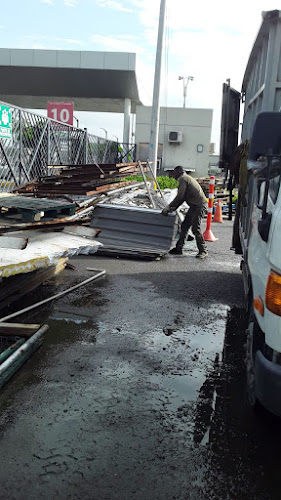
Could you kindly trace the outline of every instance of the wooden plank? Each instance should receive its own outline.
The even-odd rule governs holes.
[[[65,218],[59,219],[52,221],[39,222],[27,223],[23,223],[7,225],[0,226],[0,234],[21,231],[25,230],[48,229],[52,230],[63,229],[65,226],[72,225],[82,224],[89,221],[91,217],[87,216],[78,220],[69,220]],[[97,202],[101,200],[99,198]]]
[[[5,336],[16,336],[29,337],[33,335],[40,328],[40,324],[31,324],[9,323],[0,323],[0,335]]]

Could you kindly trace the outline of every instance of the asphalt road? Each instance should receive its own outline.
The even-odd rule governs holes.
[[[231,251],[231,222],[211,226],[219,241],[209,244],[209,258],[203,261],[194,258],[196,252],[194,241],[187,244],[184,256],[170,256],[154,262],[93,256],[71,259],[76,270],[65,270],[54,282],[43,286],[18,305],[17,309],[54,294],[92,275],[91,267],[107,270],[106,276],[27,315],[19,317],[18,321],[47,323],[50,327],[40,348],[0,392],[0,443],[2,455],[0,473],[0,498],[7,500],[99,500],[280,499],[280,421],[263,412],[256,414],[250,408],[246,397],[244,372],[245,314],[240,258]]]

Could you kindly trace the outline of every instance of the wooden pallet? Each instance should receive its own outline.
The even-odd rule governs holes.
[[[73,203],[47,199],[48,198],[34,198],[17,195],[7,196],[0,197],[0,210],[2,216],[16,218],[21,217],[22,222],[32,222],[42,220],[50,220],[73,215],[75,212],[75,204]]]

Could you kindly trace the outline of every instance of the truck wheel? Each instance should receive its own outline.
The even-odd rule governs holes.
[[[254,314],[252,308],[250,308],[249,317],[248,329],[246,331],[247,336],[246,345],[246,375],[247,385],[248,399],[251,406],[254,407],[257,405],[257,401],[255,389],[255,378],[254,355],[254,351],[253,347],[254,341],[253,337],[254,333]]]

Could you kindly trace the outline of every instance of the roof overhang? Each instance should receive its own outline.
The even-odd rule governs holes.
[[[124,100],[127,98],[131,100],[131,111],[135,112],[136,105],[142,104],[139,98],[136,74],[136,54],[130,53],[96,52],[23,49],[0,49],[0,100],[22,107],[37,109],[46,109],[48,101],[70,100],[74,102],[74,110],[81,111],[116,112],[124,113]]]

